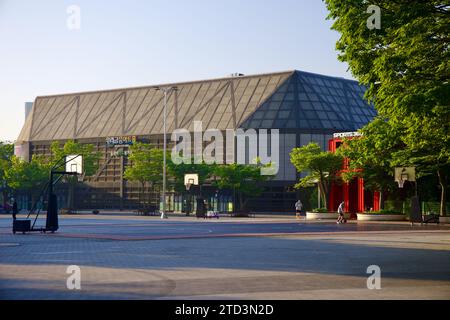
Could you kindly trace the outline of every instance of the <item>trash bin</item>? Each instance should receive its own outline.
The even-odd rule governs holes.
[[[207,211],[204,198],[199,197],[201,198],[197,198],[197,207],[196,214],[197,218],[205,218],[206,216]]]

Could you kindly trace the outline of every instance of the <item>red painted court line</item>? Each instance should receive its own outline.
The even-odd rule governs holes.
[[[152,236],[136,237],[130,236],[108,235],[82,234],[46,234],[50,236],[67,238],[90,239],[124,241],[135,241],[158,240],[169,240],[192,239],[203,239],[226,238],[242,238],[270,237],[293,236],[331,236],[368,235],[399,234],[410,234],[414,233],[418,234],[433,233],[442,233],[449,234],[450,231],[440,230],[399,230],[397,231],[357,231],[335,232],[309,232],[301,233],[303,232],[289,233],[253,233],[231,234],[195,235],[165,236]]]

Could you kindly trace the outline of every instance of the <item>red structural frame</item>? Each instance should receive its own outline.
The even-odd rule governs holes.
[[[364,178],[356,178],[349,183],[340,182],[342,183],[333,182],[331,188],[328,209],[336,212],[341,202],[344,201],[345,205],[345,212],[353,214],[370,210],[376,211],[380,210],[379,202],[380,196],[379,192],[370,192],[364,189]],[[330,139],[328,148],[330,152],[335,152],[343,142],[341,138]],[[339,174],[349,171],[349,159],[344,159],[343,167]],[[366,204],[373,204],[367,208]]]

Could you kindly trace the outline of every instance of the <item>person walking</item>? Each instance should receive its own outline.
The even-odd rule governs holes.
[[[337,225],[338,224],[342,224],[347,222],[345,218],[345,213],[344,215],[345,207],[345,202],[343,202],[339,205],[338,210],[339,217],[338,215]]]
[[[296,218],[299,219],[300,219],[301,215],[301,213],[303,205],[301,201],[302,200],[298,200],[295,204],[296,214]]]
[[[18,207],[17,203],[15,199],[11,199],[13,200],[12,211],[13,220],[15,221],[17,219]]]

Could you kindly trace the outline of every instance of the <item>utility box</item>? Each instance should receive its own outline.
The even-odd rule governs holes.
[[[31,220],[14,220],[13,223],[13,233],[20,232],[24,233],[32,231],[31,230]]]

